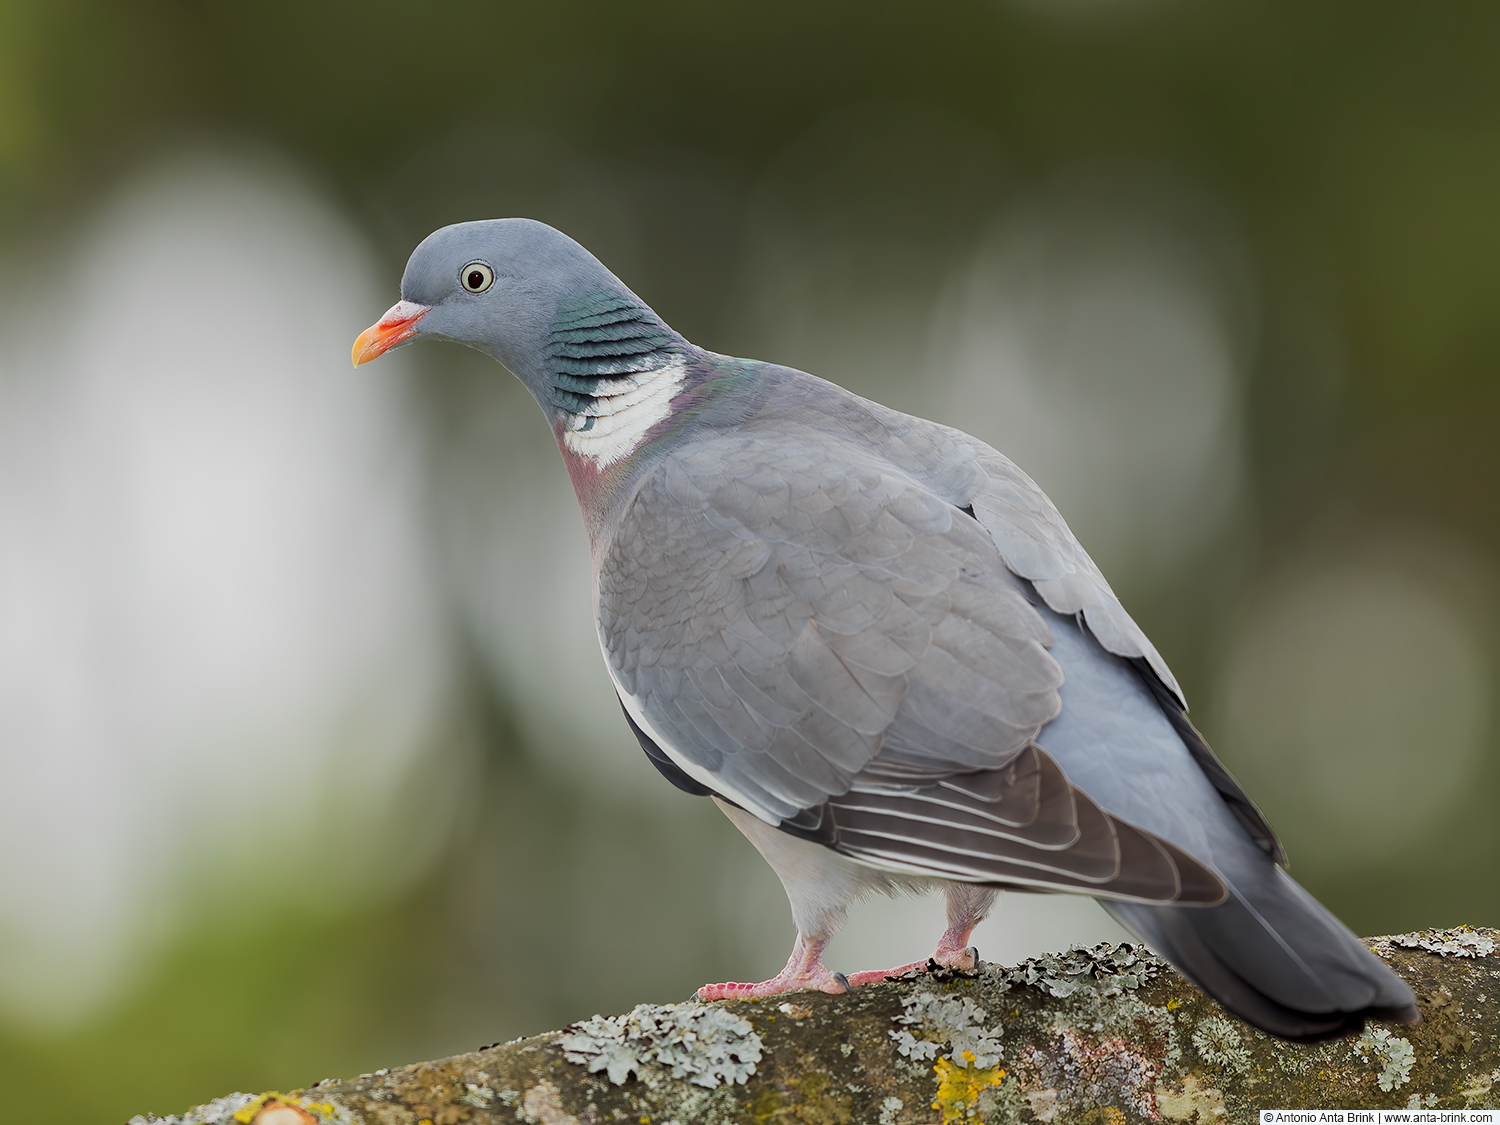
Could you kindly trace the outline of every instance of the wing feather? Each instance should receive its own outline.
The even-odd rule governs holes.
[[[1051,630],[1032,600],[1049,578],[1075,600],[1097,595],[1087,560],[1020,568],[993,529],[861,447],[825,442],[787,457],[785,444],[738,433],[700,442],[665,460],[643,480],[600,564],[597,582],[601,639],[610,671],[640,737],[652,740],[654,762],[678,784],[705,785],[765,820],[876,865],[961,879],[1072,889],[1146,903],[1218,901],[1224,890],[1213,873],[1180,851],[1111,816],[1071,783],[1033,740],[1058,711],[1062,672],[1048,652]],[[973,500],[976,516],[1003,506],[1044,517],[1051,507],[1024,477],[1002,477],[999,489]],[[1051,541],[1071,539],[1044,519],[1035,533],[1010,537],[1046,557]]]

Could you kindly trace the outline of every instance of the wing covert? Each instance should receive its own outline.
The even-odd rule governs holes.
[[[607,665],[634,720],[690,775],[774,823],[849,790],[858,776],[901,784],[1005,764],[1057,711],[1060,670],[1045,650],[1051,634],[981,527],[929,490],[852,447],[821,446],[788,459],[779,445],[739,435],[713,438],[664,460],[641,484],[598,568],[598,617]]]
[[[1069,889],[1138,902],[1205,904],[1221,901],[1225,888],[1215,872],[1179,848],[1108,814],[1067,779],[1033,739],[1060,710],[1061,669],[1047,650],[1053,637],[1035,598],[1082,617],[1101,646],[1139,659],[1175,703],[1180,695],[1168,670],[1038,487],[987,446],[951,477],[974,487],[970,509],[924,485],[915,469],[825,434],[808,435],[789,459],[786,442],[742,433],[709,437],[662,460],[639,484],[597,571],[598,621],[606,661],[634,727],[671,761],[679,788],[704,787],[782,828],[868,862],[913,874],[1027,887]]]
[[[1124,609],[1099,570],[1041,489],[1006,457],[985,447],[975,460],[984,473],[969,510],[990,531],[1007,564],[1020,576],[1028,579],[1047,606],[1057,613],[1081,616],[1094,640],[1105,650],[1132,663],[1197,764],[1229,806],[1251,839],[1280,865],[1287,864],[1286,852],[1262,812],[1220,761],[1188,718],[1185,696],[1166,663],[1145,634]]]
[[[1035,482],[1006,457],[987,447],[974,459],[984,475],[970,503],[978,521],[988,529],[1008,566],[1018,575],[1029,580],[1050,609],[1063,614],[1081,614],[1091,633],[1106,650],[1121,657],[1143,659],[1184,709],[1186,698],[1167,664],[1146,635],[1124,609],[1098,567],[1082,547],[1055,506]]]

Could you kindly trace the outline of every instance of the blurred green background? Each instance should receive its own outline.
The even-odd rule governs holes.
[[[615,713],[589,624],[584,538],[550,437],[518,384],[473,352],[427,344],[350,372],[348,344],[396,298],[404,257],[428,230],[461,219],[522,213],[567,229],[698,344],[804,367],[862,393],[969,429],[1009,452],[1049,490],[1185,684],[1197,721],[1283,833],[1298,877],[1360,933],[1500,920],[1495,559],[1500,551],[1500,9],[1496,5],[1049,0],[898,4],[152,3],[0,0],[0,1082],[8,1121],[102,1122],[449,1053],[777,969],[793,932],[776,880],[714,810],[660,783]],[[1088,902],[1008,895],[978,943],[995,960],[1117,933]],[[833,960],[849,969],[921,955],[938,931],[936,905],[874,903],[857,913]]]

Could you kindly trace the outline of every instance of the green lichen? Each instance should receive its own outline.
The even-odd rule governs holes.
[[[137,1115],[130,1120],[129,1125],[228,1125],[240,1109],[253,1103],[258,1106],[264,1100],[254,1095],[236,1092],[191,1109],[180,1115],[159,1116],[152,1114]]]
[[[1496,943],[1492,938],[1467,926],[1444,929],[1430,929],[1392,938],[1392,944],[1404,948],[1418,948],[1444,956],[1467,958],[1485,957],[1496,951]]]
[[[590,1073],[606,1072],[612,1084],[622,1085],[630,1075],[643,1076],[647,1065],[659,1066],[674,1079],[683,1079],[711,1089],[724,1083],[743,1084],[754,1074],[762,1053],[762,1041],[749,1022],[720,1008],[691,1004],[667,1006],[641,1004],[624,1016],[612,1017],[596,1016],[568,1028],[557,1042],[569,1062],[586,1066]]]
[[[784,1099],[780,1091],[773,1086],[769,1086],[756,1096],[749,1108],[750,1115],[756,1122],[767,1122],[781,1119],[784,1114]]]
[[[133,1117],[128,1125],[248,1125],[267,1104],[280,1103],[300,1109],[312,1115],[319,1125],[354,1125],[354,1120],[343,1108],[331,1102],[295,1095],[284,1095],[276,1091],[269,1091],[258,1095],[235,1093],[191,1109],[182,1114],[163,1117],[149,1114]]]
[[[1135,944],[1102,942],[1092,947],[1076,947],[1063,954],[1050,954],[1024,960],[1012,968],[995,967],[991,973],[1008,984],[1020,984],[1038,988],[1057,998],[1065,998],[1085,989],[1107,997],[1134,990],[1154,979],[1160,970],[1160,965],[1150,953]]]
[[[852,1118],[852,1099],[847,1093],[834,1093],[836,1082],[832,1075],[822,1071],[815,1071],[804,1076],[796,1082],[796,1087],[803,1100],[796,1108],[796,1118],[806,1125],[849,1125]]]
[[[902,998],[903,1013],[893,1017],[893,1021],[908,1026],[888,1033],[900,1055],[915,1060],[933,1059],[944,1044],[950,1045],[949,1061],[960,1067],[975,1066],[981,1068],[993,1068],[1003,1055],[1001,1026],[986,1027],[987,1012],[970,998],[944,997],[928,991]],[[922,1033],[920,1038],[910,1031],[914,1026]]]
[[[1242,1034],[1236,1025],[1222,1016],[1209,1016],[1203,1020],[1193,1034],[1192,1041],[1199,1057],[1205,1065],[1213,1069],[1241,1074],[1248,1073],[1251,1063],[1249,1052],[1245,1048]]]
[[[1500,1067],[1485,1075],[1480,1075],[1471,1079],[1468,1085],[1458,1091],[1459,1095],[1465,1099],[1466,1108],[1478,1107],[1487,1101],[1493,1089],[1500,1085]]]
[[[1373,1053],[1377,1063],[1382,1066],[1377,1080],[1381,1090],[1387,1092],[1397,1089],[1408,1081],[1415,1059],[1415,1050],[1407,1039],[1393,1035],[1386,1028],[1367,1028],[1353,1046],[1363,1057],[1368,1058]]]
[[[372,1125],[506,1121],[632,1125],[879,1125],[1016,1125],[1023,1118],[1053,1125],[1123,1125],[1151,1121],[1182,1125],[1252,1120],[1255,1106],[1355,1098],[1436,1109],[1492,1108],[1500,1087],[1500,1035],[1493,1026],[1494,999],[1500,992],[1500,956],[1479,954],[1482,938],[1500,945],[1496,932],[1457,930],[1373,942],[1415,986],[1424,1018],[1419,1026],[1371,1031],[1364,1040],[1300,1046],[1282,1044],[1234,1020],[1138,947],[1104,945],[1031,960],[1014,968],[930,971],[842,996],[800,995],[761,1002],[651,1008],[447,1060],[405,1067],[307,1091],[308,1097],[347,1107]],[[712,1028],[693,1017],[707,1008],[748,1041],[745,1053],[727,1061],[751,1075],[744,1085],[721,1072],[714,1084],[696,1082],[659,1047],[680,1048],[700,1071]],[[170,1121],[178,1125],[239,1125],[233,1115],[257,1099],[242,1095]],[[751,1035],[763,1054],[749,1071]],[[1444,942],[1474,955],[1456,955]]]
[[[1001,1085],[981,1091],[978,1103],[978,1109],[988,1125],[1018,1125],[1026,1100],[1014,1075],[1007,1075]]]
[[[1076,949],[1062,955],[1033,959],[1008,972],[1009,976],[1032,980],[1031,986],[1061,1000],[1044,1019],[1052,1035],[1084,1035],[1131,1042],[1145,1040],[1153,1043],[1153,1064],[1164,1070],[1174,1070],[1180,1065],[1182,1050],[1180,1023],[1192,1024],[1193,1013],[1176,1010],[1177,1004],[1152,1005],[1135,993],[1159,974],[1163,966],[1138,946],[1102,944],[1088,949]]]
[[[1026,1071],[1035,1077],[1030,1094],[1033,1115],[1047,1122],[1058,1109],[1076,1112],[1093,1107],[1122,1109],[1141,1117],[1151,1118],[1162,1066],[1154,1048],[1124,1035],[1089,1036],[1076,1028],[1063,1026],[1053,1030],[1046,1040],[1027,1044],[1020,1061]],[[1047,1107],[1039,1109],[1038,1098],[1049,1099]]]

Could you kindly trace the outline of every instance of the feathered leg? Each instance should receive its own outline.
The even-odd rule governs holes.
[[[729,999],[770,996],[785,992],[813,990],[834,993],[848,992],[849,984],[844,975],[829,971],[821,962],[823,950],[845,921],[847,904],[867,890],[865,871],[824,847],[789,836],[741,809],[716,800],[722,811],[760,852],[784,885],[798,931],[791,957],[778,976],[758,983],[731,982],[705,985],[695,993],[699,1000]]]

